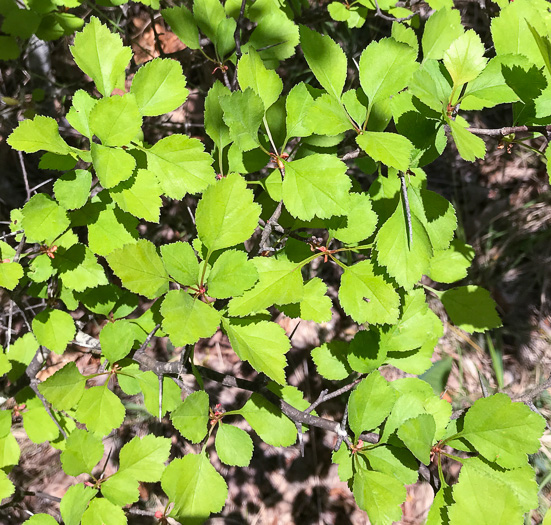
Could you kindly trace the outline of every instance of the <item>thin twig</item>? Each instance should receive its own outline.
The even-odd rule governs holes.
[[[27,197],[27,202],[31,197],[31,191],[29,186],[28,177],[23,157],[21,151],[18,151],[18,156],[21,169],[24,181]]]
[[[340,428],[340,432],[338,434],[337,440],[334,447],[334,451],[338,451],[344,439],[347,438],[347,433],[346,429],[348,416],[348,403],[346,403],[344,413],[341,421]]]
[[[413,242],[412,231],[412,224],[411,213],[408,196],[406,183],[404,174],[400,172],[398,175],[400,179],[403,198],[407,221],[408,226],[409,248],[411,251]]]
[[[238,18],[236,22],[236,27],[234,35],[235,45],[236,65],[238,62],[242,55],[241,48],[241,25],[244,15],[246,4],[246,0],[242,0],[240,11]],[[235,69],[234,76],[232,82],[232,89],[236,89],[237,85],[237,66]]]
[[[377,16],[385,20],[393,22],[400,22],[407,21],[413,18],[416,14],[417,13],[412,13],[406,17],[401,18],[397,18],[392,16],[389,16],[383,13],[380,8],[377,0],[374,0],[375,5],[376,9],[376,16]]]
[[[30,382],[30,386],[34,393],[39,398],[43,405],[48,415],[55,424],[60,432],[64,439],[67,439],[67,435],[57,420],[53,415],[50,408],[48,403],[44,397],[38,389],[38,381],[36,378],[32,378]]]
[[[548,133],[551,133],[551,125],[542,125],[540,126],[535,125],[531,126],[524,126],[504,127],[496,129],[473,128],[471,127],[466,129],[476,135],[492,136],[497,137],[503,137],[514,133],[527,132],[536,132],[545,135]]]
[[[342,161],[345,161],[355,159],[359,157],[363,152],[361,149],[357,149],[351,151],[347,153],[342,157],[341,158]]]
[[[272,230],[277,223],[279,219],[282,212],[283,201],[280,201],[273,213],[266,223],[261,238],[258,251],[261,253],[265,251],[270,250],[270,246],[268,246],[268,241],[271,234]]]
[[[159,52],[160,56],[164,58],[165,56],[164,50],[155,26],[155,19],[154,14],[152,10],[149,10],[151,25],[154,36],[155,41],[155,45]]]

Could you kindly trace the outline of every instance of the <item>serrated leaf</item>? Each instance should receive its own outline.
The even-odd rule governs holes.
[[[71,107],[66,116],[67,120],[71,125],[75,129],[80,133],[88,138],[92,138],[92,133],[90,129],[89,121],[90,113],[98,100],[94,98],[85,91],[80,89],[74,93]]]
[[[369,464],[372,469],[395,477],[405,485],[413,484],[418,480],[419,474],[419,464],[415,457],[406,449],[387,445],[373,448],[362,451],[361,455],[366,458]]]
[[[77,405],[85,389],[86,379],[79,371],[74,362],[70,362],[38,385],[38,389],[48,402],[58,410],[69,410]]]
[[[211,513],[221,511],[227,496],[227,486],[224,480],[211,464],[207,457],[203,454],[198,455],[189,454],[182,458],[173,460],[162,475],[161,484],[170,501],[174,501],[174,507],[169,515],[184,523],[199,524],[206,520]]]
[[[195,0],[193,6],[193,13],[195,21],[201,30],[211,41],[216,42],[216,31],[219,24],[226,18],[226,14],[222,5],[219,0]]]
[[[93,79],[99,92],[105,96],[109,96],[115,88],[124,89],[125,70],[132,56],[131,48],[123,46],[120,36],[111,33],[107,27],[101,24],[98,18],[92,16],[90,21],[81,32],[76,34],[74,44],[70,49],[76,63],[82,71]]]
[[[33,332],[39,344],[44,346],[55,353],[62,354],[65,350],[68,344],[73,338],[76,332],[75,324],[71,316],[66,312],[55,309],[46,308],[35,316],[32,322]]]
[[[353,462],[352,455],[347,446],[342,446],[332,454],[332,462],[338,465],[338,473],[340,481],[348,481],[354,475],[353,468]]]
[[[201,48],[199,41],[199,32],[192,13],[184,5],[160,10],[163,18],[170,26],[174,34],[191,49],[197,50]]]
[[[388,132],[366,132],[356,137],[356,141],[361,148],[372,158],[376,161],[381,162],[389,167],[393,167],[401,171],[406,171],[410,165],[410,161],[413,151],[413,144],[404,136]]]
[[[24,273],[23,267],[19,263],[15,262],[0,262],[0,286],[7,289],[12,290],[16,287],[19,282],[19,280],[23,277]]]
[[[401,519],[402,513],[400,506],[406,499],[406,490],[404,484],[394,477],[380,472],[369,471],[362,469],[355,474],[353,482],[353,491],[356,502],[361,509],[366,511],[372,523],[379,525],[391,525],[392,523]]]
[[[278,99],[283,88],[283,84],[277,73],[273,70],[268,70],[264,64],[260,56],[253,48],[249,48],[248,53],[243,55],[239,61],[238,66],[238,79],[239,85],[244,92],[249,86],[263,101],[265,110],[272,106]]]
[[[181,403],[181,390],[171,377],[163,377],[162,398],[161,407],[159,410],[159,378],[150,370],[145,372],[138,372],[136,375],[138,379],[137,385],[134,381],[125,383],[125,387],[132,386],[132,392],[135,394],[141,391],[143,395],[145,408],[153,417],[161,418],[165,415],[167,411],[171,412],[177,408]],[[119,382],[123,379],[119,375]]]
[[[437,60],[431,59],[425,61],[420,69],[414,74],[408,90],[427,106],[441,115],[450,99],[452,89],[449,78],[443,65]]]
[[[340,99],[346,79],[347,71],[347,60],[345,54],[339,45],[328,36],[324,36],[315,31],[310,29],[305,26],[300,26],[299,30],[301,46],[308,64],[321,86],[330,94],[335,98]]]
[[[139,482],[132,476],[119,471],[107,478],[101,485],[101,491],[103,496],[112,503],[120,507],[131,504],[138,501],[140,496],[139,487]]]
[[[347,244],[355,244],[371,236],[377,225],[378,218],[371,205],[371,199],[369,195],[364,193],[350,193],[349,210],[346,217],[332,220],[329,231],[330,235]]]
[[[248,260],[246,252],[233,250],[229,250],[222,253],[216,260],[208,276],[207,282],[208,288],[208,295],[215,298],[222,299],[240,295],[247,290],[253,287],[258,279],[258,273],[252,261]],[[227,279],[229,275],[232,279]]]
[[[69,488],[63,497],[60,503],[60,512],[63,520],[66,525],[80,525],[82,516],[87,507],[89,502],[98,492],[97,490],[82,484],[77,484],[70,487]]]
[[[26,525],[58,525],[58,523],[51,515],[42,513],[37,513],[23,523]],[[11,482],[7,481],[11,484]]]
[[[257,269],[259,279],[253,288],[247,291],[240,297],[232,299],[229,304],[229,313],[233,316],[243,316],[258,312],[274,304],[282,305],[300,302],[304,296],[304,286],[299,264],[283,259],[258,257],[251,260]]]
[[[125,409],[121,401],[112,391],[108,389],[107,383],[103,386],[94,386],[86,390],[79,401],[75,416],[78,421],[85,424],[89,431],[104,436],[110,433],[113,429],[121,426],[125,416]]]
[[[443,58],[445,53],[449,48],[453,41],[460,37],[464,31],[459,10],[446,8],[442,8],[429,17],[426,23],[422,38],[423,60],[433,59],[437,60]]]
[[[111,188],[131,177],[136,165],[136,161],[134,157],[122,149],[118,148],[113,148],[99,144],[91,143],[91,150],[92,160],[97,177],[104,188]]]
[[[522,403],[512,403],[510,398],[505,394],[499,393],[487,398],[483,398],[476,401],[466,414],[463,430],[459,434],[466,439],[486,458],[506,468],[516,468],[526,463],[526,454],[535,453],[539,447],[539,440],[545,427],[545,420]]]
[[[393,286],[380,275],[375,275],[372,263],[367,260],[346,268],[341,278],[341,284],[339,290],[339,300],[343,308],[356,322],[361,324],[367,322],[375,324],[392,324],[398,319],[400,302],[399,297]]]
[[[186,78],[183,73],[180,63],[174,60],[157,58],[148,62],[139,69],[133,79],[130,91],[135,95],[138,108],[143,116],[157,116],[174,110],[184,103],[189,93],[186,87]]]
[[[64,286],[69,289],[76,291],[83,291],[88,288],[92,288],[99,285],[106,285],[108,282],[103,268],[98,262],[93,252],[85,245],[78,243],[73,245],[68,249],[61,247],[55,252],[55,256],[52,262],[52,266],[57,272]]]
[[[28,153],[32,153],[43,150],[62,155],[66,155],[72,151],[69,145],[60,136],[57,122],[52,117],[37,116],[32,120],[25,120],[20,122],[15,130],[11,133],[7,139],[7,143],[14,149]]]
[[[137,243],[138,233],[136,229],[138,221],[132,216],[117,208],[106,208],[101,205],[94,207],[94,202],[90,209],[84,209],[83,212],[87,214],[88,236],[88,244],[91,250],[98,255],[107,256],[117,249],[125,245]]]
[[[245,241],[251,236],[257,226],[261,208],[254,200],[253,192],[247,188],[246,180],[238,174],[232,174],[207,188],[197,206],[195,219],[199,238],[211,253],[216,250],[230,247]]]
[[[107,523],[111,525],[127,525],[127,520],[126,515],[120,506],[115,505],[105,498],[94,498],[90,503],[88,507],[82,516],[81,525],[103,525]]]
[[[136,337],[134,325],[127,320],[120,319],[114,322],[108,323],[102,328],[99,336],[102,353],[108,360],[112,364],[126,357],[130,352]]]
[[[76,428],[68,437],[66,442],[65,449],[61,454],[60,458],[64,472],[71,476],[77,476],[83,473],[91,474],[92,470],[103,457],[104,447],[101,438],[85,430]]]
[[[137,169],[135,175],[111,189],[110,194],[113,199],[121,209],[139,218],[152,222],[159,223],[160,211],[162,204],[161,196],[162,191],[153,172],[145,169]]]
[[[186,397],[183,402],[171,414],[171,420],[175,428],[187,439],[194,443],[200,443],[207,433],[207,426],[209,419],[209,396],[205,391],[201,390],[193,393]]]
[[[457,239],[452,241],[450,247],[444,250],[436,250],[430,262],[429,276],[432,280],[444,283],[453,283],[459,281],[465,277],[474,257],[474,251],[471,246]]]
[[[397,432],[398,437],[403,441],[406,446],[415,456],[420,461],[426,465],[430,464],[430,455],[436,429],[436,425],[433,416],[429,414],[421,414],[413,418],[409,419],[400,425]]]
[[[333,215],[345,215],[349,205],[349,191],[351,184],[350,178],[346,174],[346,165],[336,157],[326,154],[314,154],[302,159],[284,163],[285,175],[282,188],[283,192],[283,199],[285,206],[291,215],[303,220],[310,220],[316,216],[322,218],[327,218]]]
[[[176,346],[181,346],[195,343],[201,338],[206,338],[212,336],[216,331],[220,323],[221,315],[219,311],[198,299],[193,297],[184,290],[173,290],[168,293],[163,301],[161,308],[161,313],[163,317],[163,328],[168,334],[172,342]]]
[[[306,129],[310,130],[310,134],[314,133],[320,135],[334,136],[354,128],[342,104],[339,100],[328,94],[321,94],[312,104],[308,105],[305,121]]]
[[[362,380],[350,396],[348,405],[349,407],[349,425],[357,438],[362,432],[374,429],[382,423],[391,412],[397,396],[386,380],[382,377],[378,371],[375,371]]]
[[[78,169],[65,173],[58,178],[54,184],[54,189],[56,200],[67,210],[80,208],[87,202],[90,192],[92,177],[91,173],[87,170]]]
[[[204,113],[205,129],[206,132],[214,142],[220,151],[231,142],[230,134],[228,126],[224,123],[223,116],[223,110],[219,100],[224,96],[230,95],[231,91],[219,81],[216,81],[209,91],[205,100],[205,109]]]
[[[246,319],[239,320],[223,318],[222,323],[224,330],[227,334],[232,348],[241,359],[249,362],[254,369],[265,374],[281,385],[285,385],[285,374],[284,369],[287,364],[285,354],[290,348],[290,341],[286,336],[283,328],[275,323],[267,321],[253,321]]]
[[[450,127],[454,141],[457,147],[459,153],[463,159],[468,161],[473,162],[477,159],[483,159],[486,153],[486,147],[484,142],[480,137],[476,136],[467,130],[465,126],[457,120],[446,119],[447,123]]]
[[[190,244],[186,242],[176,242],[161,246],[161,253],[163,262],[168,274],[172,277],[179,283],[186,286],[196,285],[198,281],[200,269],[196,254]]]
[[[455,86],[460,86],[475,79],[483,70],[488,60],[483,57],[485,50],[479,36],[472,29],[469,30],[453,41],[448,50],[444,53],[443,62],[449,72]]]
[[[416,60],[417,53],[409,45],[398,42],[392,38],[384,38],[376,42],[371,42],[363,52],[359,62],[359,75],[361,87],[368,98],[370,107],[375,103],[387,99],[407,86],[412,76],[418,67]]]
[[[219,99],[220,104],[223,110],[223,120],[228,127],[231,138],[242,151],[248,151],[254,149],[259,146],[258,131],[265,113],[264,104],[262,100],[250,87],[243,91],[235,91],[230,94]]]
[[[357,332],[350,344],[349,352],[347,359],[350,366],[354,371],[361,373],[370,373],[385,362],[387,355],[386,349],[381,345],[380,338],[380,332],[373,328]]]
[[[204,151],[204,145],[197,139],[190,138],[184,135],[174,134],[162,139],[146,151],[149,170],[155,174],[164,193],[169,197],[180,200],[188,193],[197,193],[202,191],[215,180],[215,174],[211,165],[213,161],[212,157]]]
[[[164,463],[168,460],[171,444],[168,438],[146,435],[140,438],[136,436],[122,447],[119,457],[119,473],[124,473],[131,476],[137,480],[147,482],[154,482],[159,481],[165,468]]]
[[[10,433],[0,439],[0,469],[9,466],[16,465],[19,463],[20,453],[20,449],[18,444],[13,434]]]
[[[272,67],[277,67],[279,60],[284,60],[294,55],[295,49],[299,42],[299,31],[294,22],[278,9],[273,9],[271,12],[254,15],[251,11],[249,15],[252,20],[259,23],[253,31],[249,39],[249,44],[253,47],[258,50],[262,48],[262,56],[264,60],[269,60]]]
[[[20,403],[25,403],[26,409],[22,414],[24,429],[29,439],[36,444],[40,444],[46,441],[55,441],[59,435],[59,429],[50,416],[46,411],[44,406],[37,396],[29,389],[25,389],[17,395],[16,400]]]
[[[15,492],[15,487],[4,471],[0,471],[0,501],[1,501],[10,496]]]
[[[62,234],[66,231],[70,224],[66,211],[60,206],[50,197],[42,193],[33,196],[25,205],[22,210],[23,217],[19,226],[25,230],[25,234],[27,242],[39,242],[43,241],[47,244],[51,243]]]
[[[295,424],[277,408],[259,394],[253,393],[247,402],[238,412],[246,419],[249,424],[265,443],[274,446],[282,446],[286,447],[294,444],[297,437],[297,430]]]
[[[248,433],[238,427],[220,422],[217,431],[215,441],[216,451],[220,460],[227,465],[232,466],[247,467],[252,459],[253,449],[253,443]]]
[[[137,103],[135,95],[130,93],[120,96],[117,95],[101,99],[96,103],[90,114],[89,120],[91,132],[99,138],[104,146],[123,146],[129,143],[141,131],[142,119]]]
[[[483,288],[472,285],[449,289],[441,294],[441,299],[452,322],[460,328],[470,333],[477,332],[483,332],[493,328],[501,327],[502,323],[495,309],[495,304],[488,291]]]
[[[331,321],[332,313],[331,309],[332,305],[331,298],[326,295],[327,290],[327,286],[320,278],[313,278],[304,285],[304,294],[303,298],[299,304],[300,314],[300,318],[304,320],[310,320],[319,323]]]
[[[141,239],[134,244],[128,244],[117,250],[110,253],[106,258],[110,266],[114,272],[121,280],[123,285],[128,289],[151,299],[158,297],[163,294],[168,290],[168,275],[161,259],[158,254],[155,246],[151,242],[144,239]]]
[[[383,224],[376,236],[377,262],[385,266],[389,274],[404,288],[409,289],[428,271],[433,252],[428,234],[422,223],[411,210],[411,232],[409,226],[402,201],[400,201],[393,215]]]
[[[305,137],[311,135],[311,131],[306,125],[306,118],[310,107],[313,102],[313,98],[305,84],[302,82],[293,87],[286,97],[286,127],[287,139],[294,137]]]

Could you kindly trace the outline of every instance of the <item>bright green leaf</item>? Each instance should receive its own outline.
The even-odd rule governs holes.
[[[39,242],[43,241],[47,244],[51,243],[62,234],[66,231],[70,223],[66,211],[60,206],[50,197],[42,193],[33,196],[25,205],[22,210],[23,217],[20,226],[25,232],[27,242]]]
[[[407,420],[399,426],[397,433],[398,437],[403,441],[406,446],[415,456],[420,461],[426,465],[430,464],[430,456],[435,434],[436,428],[434,417],[429,414],[422,414]]]
[[[103,457],[104,447],[101,438],[83,429],[76,428],[68,437],[66,443],[65,448],[60,457],[64,472],[71,476],[77,476],[83,473],[91,474],[92,470]]]
[[[92,178],[90,171],[78,169],[65,173],[58,178],[54,184],[54,190],[56,199],[62,207],[68,210],[81,208],[86,203],[90,193]]]
[[[81,292],[88,288],[92,288],[99,285],[106,285],[108,282],[103,267],[99,264],[95,255],[88,247],[80,243],[76,243],[68,249],[61,247],[55,252],[55,256],[52,262],[52,266],[57,272],[64,286],[72,290]]]
[[[97,177],[104,188],[111,188],[131,177],[136,165],[136,161],[134,157],[122,149],[118,148],[113,148],[99,144],[92,143],[91,150],[92,160]]]
[[[108,360],[112,364],[126,357],[130,352],[136,337],[134,327],[135,325],[124,319],[120,319],[116,321],[108,323],[102,329],[99,336],[102,353]]]
[[[59,410],[69,410],[77,405],[85,390],[86,379],[79,371],[74,362],[70,362],[38,385],[39,391],[52,406]]]
[[[55,309],[47,308],[35,316],[32,322],[33,332],[39,344],[44,346],[55,353],[62,354],[65,350],[68,344],[75,337],[76,329],[72,317],[66,312]]]
[[[85,424],[90,431],[103,436],[107,435],[114,429],[120,427],[123,422],[125,415],[125,409],[120,399],[112,391],[107,388],[107,383],[103,386],[95,386],[86,390],[79,401],[75,416],[78,421]]]
[[[330,235],[347,244],[355,244],[371,236],[376,229],[378,218],[372,207],[370,195],[363,193],[351,193],[350,198],[349,209],[346,217],[332,220],[329,231]]]
[[[454,141],[460,154],[463,159],[468,161],[473,162],[477,159],[483,159],[486,153],[486,147],[484,141],[479,137],[469,132],[463,124],[457,120],[446,119],[446,121],[450,127]]]
[[[82,516],[87,507],[89,502],[98,492],[97,490],[82,484],[77,484],[70,487],[64,495],[60,504],[60,512],[63,520],[66,525],[80,525]]]
[[[219,99],[220,104],[223,110],[223,120],[229,129],[230,135],[233,140],[242,151],[248,151],[254,149],[259,146],[258,131],[265,113],[264,104],[262,100],[250,87],[243,91],[235,91],[230,94]]]
[[[23,277],[24,273],[23,267],[19,263],[15,262],[0,262],[0,287],[6,288],[12,290],[16,287],[19,282],[19,280]]]
[[[208,394],[204,391],[200,390],[193,393],[186,397],[176,410],[173,411],[170,417],[175,428],[187,439],[194,443],[199,443],[206,436],[209,417],[209,399]]]
[[[222,299],[240,295],[245,291],[253,287],[258,279],[258,273],[253,263],[247,257],[247,253],[234,250],[229,250],[222,253],[214,263],[207,280],[208,288],[208,295],[215,298]],[[231,275],[231,279],[227,278]]]
[[[356,141],[361,148],[372,158],[390,167],[393,167],[401,171],[406,171],[410,165],[410,161],[413,151],[413,144],[404,136],[388,132],[366,132],[356,137]]]
[[[136,436],[122,447],[119,457],[119,473],[124,473],[131,476],[140,481],[149,482],[154,482],[159,481],[165,468],[164,463],[168,460],[170,451],[171,443],[168,438],[146,435],[140,438]]]
[[[139,218],[142,218],[147,221],[158,223],[160,216],[160,210],[162,203],[161,195],[162,191],[153,172],[145,169],[137,169],[135,175],[121,183],[110,191],[111,196],[121,209]]]
[[[168,274],[172,277],[179,283],[186,286],[196,285],[198,281],[200,269],[196,254],[190,244],[186,242],[176,242],[161,246],[161,253],[163,262]]]
[[[247,467],[252,459],[253,449],[253,443],[248,433],[241,429],[232,425],[220,422],[217,430],[215,442],[216,451],[220,460],[227,465],[232,466]]]
[[[60,136],[57,122],[52,117],[37,116],[32,120],[24,120],[20,122],[15,130],[10,135],[7,139],[7,143],[14,149],[28,153],[32,153],[43,150],[61,155],[65,155],[71,152],[71,148]]]
[[[445,53],[449,48],[453,41],[460,37],[464,32],[461,20],[460,10],[444,8],[437,11],[429,17],[424,28],[422,39],[423,60],[435,59],[436,60],[443,58]]]
[[[444,64],[449,72],[455,86],[460,86],[475,79],[483,70],[488,60],[483,57],[485,50],[479,36],[471,29],[463,34],[455,40],[444,54],[443,59]]]
[[[197,50],[201,48],[199,41],[199,32],[192,13],[184,5],[160,10],[163,18],[169,25],[175,35],[191,49]]]
[[[67,120],[73,128],[83,135],[91,139],[92,135],[89,122],[90,112],[98,101],[85,91],[81,89],[73,93],[72,105],[66,116]]]
[[[90,503],[88,507],[82,516],[81,525],[103,525],[107,523],[110,525],[127,525],[127,520],[126,515],[120,506],[115,505],[105,498],[94,498]]]

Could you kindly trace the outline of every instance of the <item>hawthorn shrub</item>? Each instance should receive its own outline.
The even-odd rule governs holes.
[[[266,444],[284,448],[301,442],[308,427],[319,427],[338,436],[332,459],[373,525],[386,525],[400,519],[407,486],[423,475],[436,491],[427,524],[523,524],[525,514],[538,506],[538,488],[527,456],[536,452],[546,424],[531,402],[550,382],[514,401],[503,392],[488,396],[458,412],[419,376],[430,368],[434,348],[443,333],[443,321],[428,307],[428,295],[440,300],[451,323],[469,333],[486,331],[502,325],[489,292],[476,285],[461,285],[473,258],[472,248],[456,238],[457,218],[451,202],[428,189],[424,168],[452,146],[466,162],[486,157],[485,135],[508,146],[551,133],[551,13],[546,0],[486,1],[491,20],[488,43],[463,23],[451,0],[397,3],[392,0],[329,3],[326,16],[357,32],[374,15],[392,23],[390,36],[371,41],[357,57],[347,56],[338,42],[308,20],[306,2],[195,0],[192,5],[161,8],[162,18],[188,49],[209,59],[218,77],[206,94],[204,116],[205,141],[175,132],[149,144],[143,137],[144,118],[167,114],[182,105],[190,93],[180,62],[169,58],[152,59],[126,78],[133,51],[95,15],[84,26],[77,15],[58,37],[82,26],[69,50],[78,68],[93,81],[93,89],[74,91],[66,119],[82,139],[61,137],[56,119],[38,115],[20,122],[6,140],[12,149],[29,154],[43,151],[39,166],[60,172],[50,193],[36,193],[11,214],[11,232],[0,241],[0,282],[10,302],[9,324],[0,361],[6,393],[0,419],[0,495],[9,503],[15,489],[8,475],[21,453],[11,428],[22,423],[29,440],[59,449],[62,468],[68,476],[88,475],[88,482],[72,485],[59,503],[64,524],[125,524],[128,508],[139,501],[139,482],[159,482],[166,496],[164,510],[154,513],[158,522],[200,523],[224,507],[228,485],[208,459],[213,450],[224,465],[247,467],[254,451],[249,433],[233,424],[239,415]],[[311,351],[319,374],[336,385],[312,401],[286,382],[288,335],[274,320],[276,312],[321,324],[331,319],[333,304],[321,268],[335,264],[341,273],[335,303],[359,328],[351,341],[329,341]],[[151,418],[168,418],[181,436],[195,445],[194,452],[178,458],[171,456],[171,439],[150,434],[123,443],[116,473],[103,477],[104,440],[125,423],[127,398],[140,394]],[[158,246],[137,232],[140,222],[159,223],[162,205],[196,195],[195,230],[183,233],[184,240]],[[232,377],[193,362],[195,344],[220,330],[227,336],[234,352],[259,374],[253,381]],[[2,3],[4,41],[18,46],[40,29],[44,16],[62,19],[57,3],[41,14]],[[61,356],[74,344],[102,358],[98,372],[85,376],[72,360],[44,380],[38,379],[52,352]],[[244,405],[227,410],[211,403],[204,378],[253,392]],[[510,128],[482,129],[468,127],[470,114],[500,105],[510,114]],[[160,336],[181,350],[179,361],[162,361],[147,349]],[[323,402],[339,397],[345,407],[342,422],[323,417]],[[459,479],[451,487],[441,464],[444,457],[462,463]],[[71,313],[84,311],[102,326],[97,340]],[[412,376],[388,382],[379,370],[390,365]],[[302,53],[300,74],[286,74],[285,60]],[[52,515],[36,514],[25,523],[39,525],[57,524]],[[28,330],[14,335],[11,323],[18,316]],[[33,20],[37,24],[24,32],[19,20]],[[28,310],[25,304],[42,304],[42,309]]]

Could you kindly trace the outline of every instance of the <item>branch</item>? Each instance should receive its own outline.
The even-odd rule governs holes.
[[[504,127],[497,129],[471,128],[473,127],[467,128],[467,130],[476,135],[488,136],[501,137],[515,133],[526,132],[535,132],[540,133],[545,135],[551,132],[551,125],[533,125],[531,126],[524,126]]]
[[[374,0],[375,5],[376,9],[376,16],[377,16],[385,20],[393,22],[401,22],[409,20],[413,18],[417,13],[412,13],[406,17],[400,18],[398,18],[384,14],[381,10],[378,4],[378,0]]]
[[[361,149],[357,149],[347,153],[341,157],[341,160],[344,161],[351,160],[359,157],[363,152]]]
[[[244,15],[246,4],[246,0],[242,0],[240,11],[238,18],[236,22],[236,27],[234,35],[235,47],[236,62],[236,66],[232,83],[232,87],[234,90],[237,86],[237,64],[242,55],[241,48],[241,25]]]
[[[259,253],[270,250],[271,252],[271,247],[268,246],[268,241],[273,229],[278,223],[282,210],[283,201],[280,201],[278,205],[272,215],[268,220],[265,225],[261,238],[258,249]]]

